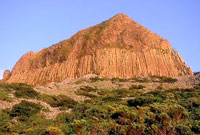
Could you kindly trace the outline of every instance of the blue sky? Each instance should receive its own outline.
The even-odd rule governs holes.
[[[194,71],[200,71],[200,27],[200,0],[97,0],[77,0],[73,1],[69,0],[0,0],[0,78],[2,75],[2,70],[9,69],[11,70],[19,58],[28,51],[37,51],[70,37],[78,31],[101,22],[110,18],[118,13],[124,13],[128,15],[137,22],[170,41],[173,48],[178,51],[186,62],[188,66],[192,66]]]

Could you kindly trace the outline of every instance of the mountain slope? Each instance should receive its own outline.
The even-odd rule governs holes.
[[[195,80],[197,76],[185,76],[177,77],[177,79],[168,77],[158,77],[154,76],[145,78],[142,77],[129,79],[122,79],[116,78],[114,79],[102,78],[95,76],[88,75],[80,78],[67,79],[62,82],[50,83],[44,86],[40,86],[32,87],[28,85],[19,83],[0,83],[0,135],[7,135],[22,134],[27,135],[44,135],[46,134],[69,135],[79,134],[84,135],[88,134],[97,135],[137,135],[163,134],[172,135],[199,135],[200,131],[200,89],[199,80]]]
[[[11,77],[6,82],[21,82],[34,85],[39,84],[44,84],[50,82],[62,81],[67,78],[75,78],[83,76],[87,74],[96,74],[105,77],[110,77],[129,78],[139,76],[150,76],[154,75],[165,76],[171,76],[176,77],[176,76],[193,74],[192,70],[188,67],[177,52],[173,50],[169,42],[158,35],[145,28],[134,21],[126,15],[122,14],[118,14],[112,18],[102,23],[80,31],[70,38],[48,48],[46,48],[38,52],[29,52],[20,59],[14,67],[11,73]]]

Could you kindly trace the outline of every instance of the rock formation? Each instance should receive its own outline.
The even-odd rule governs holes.
[[[174,50],[172,48],[170,44],[167,40],[152,32],[146,28],[140,25],[124,14],[119,14],[106,21],[89,28],[80,31],[70,38],[52,46],[44,49],[38,52],[29,52],[22,57],[13,68],[11,75],[7,82],[20,82],[34,85],[39,84],[44,84],[50,82],[62,81],[67,78],[75,78],[83,76],[87,74],[96,74],[105,77],[110,77],[129,78],[139,76],[152,76],[150,75],[169,76],[175,77],[177,76],[193,74],[192,70],[187,66],[179,54]]]
[[[6,81],[10,78],[11,74],[10,70],[6,70],[4,71],[3,80],[1,81]]]

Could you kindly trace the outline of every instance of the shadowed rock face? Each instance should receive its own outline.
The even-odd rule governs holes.
[[[102,23],[80,31],[70,38],[48,48],[46,48],[38,52],[29,52],[22,57],[13,68],[11,76],[7,82],[20,82],[34,85],[39,84],[44,84],[50,82],[62,81],[67,78],[75,78],[83,76],[87,74],[96,74],[105,77],[110,77],[129,78],[139,76],[149,76],[154,75],[175,77],[177,76],[193,74],[192,70],[188,67],[177,52],[173,50],[169,42],[165,39],[145,28],[134,21],[126,15],[122,14],[118,14],[112,18]]]

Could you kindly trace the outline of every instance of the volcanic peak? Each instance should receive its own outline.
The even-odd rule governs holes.
[[[62,41],[55,45],[35,53],[31,52],[26,54],[17,62],[8,78],[7,82],[21,82],[35,85],[38,84],[44,84],[50,82],[62,81],[67,78],[77,78],[89,74],[96,74],[102,77],[113,78],[113,77],[124,78],[130,78],[138,76],[150,76],[154,75],[161,76],[169,76],[174,77],[182,75],[189,75],[194,73],[187,66],[179,54],[173,49],[168,41],[139,24],[126,15],[120,13],[108,20],[96,25],[80,31],[68,39]]]

